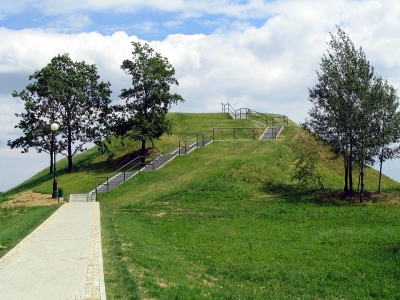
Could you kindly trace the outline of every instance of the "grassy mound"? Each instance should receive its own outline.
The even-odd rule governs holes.
[[[300,127],[291,123],[275,141],[246,140],[214,142],[187,155],[178,157],[156,172],[142,172],[116,189],[100,195],[103,249],[107,295],[109,299],[370,299],[394,299],[400,297],[399,270],[400,259],[398,183],[384,176],[383,187],[386,192],[378,199],[373,195],[363,204],[338,197],[335,190],[341,190],[343,185],[341,160],[331,160],[329,151],[321,145],[315,144],[320,156],[318,166],[325,188],[317,197],[314,190],[297,184],[291,179],[294,168],[293,152],[289,146],[290,141],[302,132]],[[112,153],[103,155],[94,148],[74,158],[75,170],[73,174],[65,173],[67,162],[61,161],[58,165],[61,173],[57,178],[67,193],[79,193],[92,191],[96,176],[109,174],[134,156],[140,147],[139,143],[131,142],[122,148],[116,139],[110,147]],[[223,114],[175,114],[168,115],[174,120],[174,134],[155,142],[153,152],[163,149],[178,139],[206,131],[213,127],[240,127],[253,126],[248,120],[233,120]],[[51,176],[45,171],[13,190],[9,194],[28,189],[38,192],[51,193]],[[377,189],[378,173],[372,169],[366,169],[366,190],[373,192]]]

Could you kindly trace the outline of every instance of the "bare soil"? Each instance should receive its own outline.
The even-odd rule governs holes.
[[[52,195],[46,194],[36,193],[31,190],[15,195],[12,199],[1,204],[1,207],[25,206],[41,206],[58,204],[58,198],[54,199],[50,196]],[[64,198],[60,198],[60,203],[62,203]]]

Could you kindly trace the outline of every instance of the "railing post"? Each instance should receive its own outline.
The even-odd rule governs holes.
[[[233,128],[233,132],[234,140],[236,140],[236,128]]]
[[[107,192],[109,189],[109,177],[107,177]]]
[[[187,153],[187,141],[186,140],[184,141],[185,147],[185,156]]]
[[[213,141],[215,141],[215,128],[213,128]]]

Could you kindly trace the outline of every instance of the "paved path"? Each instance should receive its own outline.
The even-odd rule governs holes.
[[[45,300],[72,299],[97,299],[106,300],[105,293],[101,244],[99,202],[90,202],[88,203],[69,203],[62,206],[42,224],[0,260],[0,300],[32,300],[41,299]]]

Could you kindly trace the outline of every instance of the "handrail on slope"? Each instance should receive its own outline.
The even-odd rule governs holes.
[[[248,119],[249,119],[253,121],[257,121],[256,122],[261,124],[264,126],[268,126],[268,115],[249,109],[248,108],[247,115]]]
[[[288,117],[286,115],[282,115],[280,116],[276,116],[272,117],[272,126],[275,126],[279,124],[283,126],[288,126]]]
[[[144,156],[138,156],[121,167],[117,170],[110,174],[106,176],[98,176],[96,177],[95,186],[95,192],[97,196],[97,194],[99,186],[106,184],[107,188],[107,192],[109,189],[110,179],[114,178],[117,174],[122,173],[123,173],[123,182],[127,181],[126,174],[126,173],[131,171],[134,169],[139,167],[139,166],[144,164],[143,161],[146,157]],[[99,179],[106,179],[105,182],[104,182],[99,185]],[[139,163],[134,164],[134,163],[139,160]],[[126,168],[131,165],[133,165],[127,169]]]
[[[235,110],[232,106],[228,103],[225,104],[221,103],[222,107],[222,113],[229,113],[232,117],[234,119],[249,119],[265,127],[268,126],[268,115],[253,110],[248,108],[240,108]]]
[[[221,103],[222,107],[222,113],[229,113],[232,117],[234,119],[242,119],[242,115],[244,119],[247,119],[247,114],[248,108],[240,108],[236,110],[228,103],[225,104]]]

